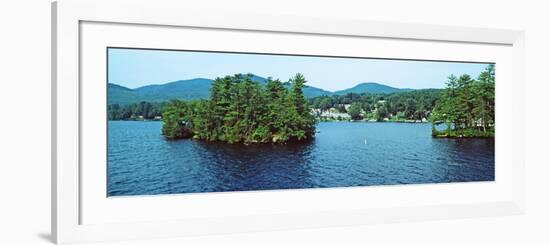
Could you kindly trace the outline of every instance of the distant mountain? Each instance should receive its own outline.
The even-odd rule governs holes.
[[[160,85],[148,85],[134,89],[130,89],[116,84],[108,83],[108,104],[124,104],[137,103],[142,101],[155,102],[170,101],[168,100],[176,99],[191,100],[203,98],[208,98],[212,80],[199,78],[198,79],[184,80],[176,81]]]
[[[168,101],[174,99],[190,100],[203,99],[207,99],[210,94],[210,90],[213,80],[204,78],[197,78],[193,79],[176,81],[163,84],[153,85],[149,85],[133,89],[111,83],[108,84],[108,104],[123,104],[138,103],[142,101],[159,102]],[[351,88],[334,92],[327,91],[319,88],[306,85],[303,89],[305,96],[309,98],[320,96],[343,95],[349,93],[384,93],[407,92],[414,89],[404,89],[396,88],[376,83],[362,83]],[[252,80],[257,82],[262,85],[266,85],[267,79],[256,75],[252,75]],[[289,88],[290,84],[285,81],[284,86]]]
[[[140,94],[137,93],[133,90],[129,88],[115,84],[109,83],[108,86],[108,104],[126,104],[138,102],[142,101],[143,99]]]
[[[377,83],[361,83],[351,88],[334,92],[334,94],[339,95],[344,95],[350,93],[367,93],[384,94],[400,92],[408,92],[413,91],[413,89],[403,88],[396,88],[381,84]]]
[[[199,99],[207,99],[210,94],[210,90],[213,80],[204,78],[195,78],[197,79],[181,80],[163,84],[149,85],[133,89],[111,83],[108,84],[108,104],[124,104],[137,103],[142,101],[157,102],[168,101],[174,99],[192,100]],[[331,95],[332,93],[319,88],[309,86],[305,86],[303,90],[306,97],[314,97],[324,95]],[[251,75],[251,79],[259,84],[264,85],[267,83],[267,79],[256,75]],[[286,88],[291,85],[285,85]]]
[[[201,78],[194,79],[186,80],[181,80],[168,83],[160,85],[151,85],[140,87],[133,90],[142,97],[147,99],[147,101],[157,102],[161,101],[165,101],[173,99],[177,99],[192,100],[204,98],[208,98],[210,94],[210,88],[213,81],[209,79]]]
[[[305,85],[303,89],[302,90],[307,98],[311,98],[321,96],[327,95],[329,96],[333,94],[332,92],[324,90],[319,88],[306,85]],[[289,88],[291,87],[291,83],[287,82],[283,82],[283,86],[288,89]]]

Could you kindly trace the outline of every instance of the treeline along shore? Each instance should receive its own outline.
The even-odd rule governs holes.
[[[495,65],[489,65],[476,79],[467,75],[449,76],[445,89],[425,89],[385,94],[381,93],[350,93],[343,95],[325,95],[307,99],[302,91],[307,81],[303,75],[298,74],[285,83],[270,78],[263,84],[253,80],[251,75],[240,74],[215,79],[210,90],[210,98],[187,101],[175,100],[167,102],[142,102],[123,105],[115,104],[108,105],[108,120],[160,120],[164,121],[162,132],[165,137],[170,139],[191,138],[209,141],[220,141],[232,143],[282,143],[313,139],[315,132],[315,123],[321,121],[406,122],[432,123],[432,136],[448,138],[477,137],[494,137],[495,93]]]

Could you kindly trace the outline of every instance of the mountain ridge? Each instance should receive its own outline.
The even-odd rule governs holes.
[[[174,99],[192,100],[197,99],[207,99],[210,95],[210,90],[213,80],[205,78],[195,78],[184,80],[178,80],[162,84],[155,84],[143,86],[133,89],[114,83],[108,83],[108,104],[125,104],[138,103],[142,101],[157,102],[168,101]],[[303,89],[305,97],[311,98],[321,96],[344,95],[348,93],[379,93],[386,94],[400,92],[409,92],[415,90],[408,88],[397,88],[382,84],[373,82],[364,82],[356,85],[350,88],[333,92],[311,86],[305,85]],[[268,79],[252,74],[252,80],[258,82],[264,86]],[[285,82],[284,86],[288,88],[291,85]]]

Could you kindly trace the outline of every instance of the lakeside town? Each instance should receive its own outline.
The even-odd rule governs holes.
[[[348,112],[348,111],[352,104],[342,104],[337,106],[344,109],[344,110],[334,107],[325,110],[317,109],[311,109],[311,112],[315,117],[318,121],[324,122],[337,121],[378,122],[395,122],[418,123],[427,123],[430,121],[424,117],[420,120],[408,119],[401,118],[396,115],[390,113],[388,117],[380,118],[376,116],[378,112],[377,109],[374,109],[368,113],[362,109],[359,115],[363,119],[352,119],[352,116]],[[162,121],[163,117],[158,115],[151,118],[146,118],[142,115],[138,115],[133,117],[128,118],[127,120],[144,121]]]
[[[313,115],[320,121],[324,122],[337,121],[352,121],[375,122],[395,122],[418,123],[428,123],[429,121],[425,116],[420,119],[409,119],[403,118],[403,115],[395,115],[391,113],[388,114],[387,117],[379,117],[378,108],[375,108],[367,112],[363,109],[360,109],[359,113],[357,118],[353,118],[349,111],[352,105],[350,104],[339,104],[335,107],[332,107],[328,109],[324,110],[318,108],[312,110]],[[383,99],[377,102],[381,104],[386,103]],[[428,114],[429,112],[425,113]]]

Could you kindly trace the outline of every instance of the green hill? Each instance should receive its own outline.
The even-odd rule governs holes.
[[[204,78],[195,78],[197,79],[182,80],[161,84],[143,86],[135,89],[131,89],[123,86],[111,83],[108,84],[108,104],[125,104],[138,103],[142,101],[157,102],[168,101],[174,99],[188,100],[207,99],[210,94],[210,90],[213,80]],[[305,86],[303,90],[306,97],[314,97],[324,95],[330,95],[333,93],[315,87]],[[264,85],[266,83],[267,79],[252,74],[252,80]]]
[[[412,89],[402,88],[396,88],[381,84],[377,83],[361,83],[351,88],[334,92],[334,94],[339,95],[344,95],[350,93],[354,93],[359,94],[363,93],[382,94],[386,94],[400,92],[409,92],[414,90]]]

